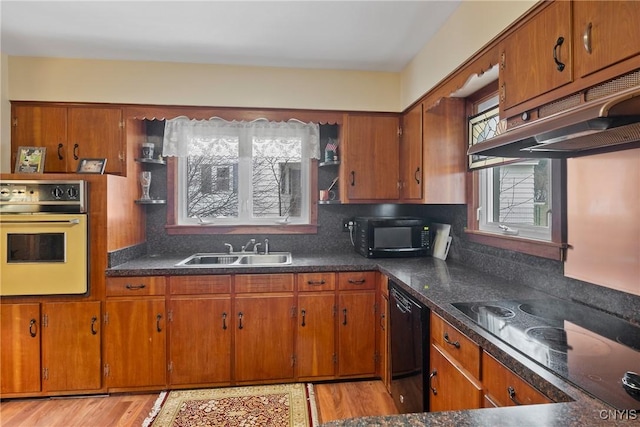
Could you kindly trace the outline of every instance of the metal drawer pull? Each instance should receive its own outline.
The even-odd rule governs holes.
[[[243,314],[244,313],[240,312],[238,313],[239,323],[238,329],[243,329],[242,318],[243,320]]]
[[[460,344],[459,341],[455,341],[455,342],[450,341],[447,331],[444,334],[444,341],[448,344],[454,346],[454,347],[459,349],[460,348]]]
[[[222,315],[223,325],[223,330],[226,330],[227,328],[226,320],[227,316],[227,313],[225,312],[224,311]]]
[[[351,284],[360,285],[365,283],[366,281],[367,280],[363,278],[364,279],[350,279],[347,281]]]
[[[522,405],[522,404],[516,397],[516,392],[514,388],[510,386],[507,389],[509,396],[510,399],[517,405]]]
[[[156,319],[156,324],[157,332],[162,332],[162,331],[160,323],[162,319],[162,314],[157,314]]]
[[[327,282],[323,281],[325,280],[315,281],[310,280],[306,282],[308,283],[306,284],[314,286],[321,285],[323,285]]]
[[[73,148],[73,156],[74,160],[79,160],[78,151],[79,145],[76,143]]]
[[[437,395],[437,390],[436,388],[432,386],[432,380],[437,374],[437,370],[434,369],[430,374],[429,377],[429,384],[428,384],[430,389],[433,394],[433,395]]]
[[[136,285],[130,284],[126,284],[126,286],[125,286],[127,289],[134,290],[144,289],[147,286],[144,284],[140,284]]]
[[[306,326],[306,321],[305,323],[306,317],[306,310],[304,309],[301,310],[302,321],[301,326],[304,327]]]
[[[92,335],[96,335],[98,331],[95,328],[95,326],[97,322],[97,317],[95,316],[93,316],[91,320],[91,331]]]
[[[343,321],[343,325],[347,325],[347,310],[345,307],[343,310],[344,319]]]
[[[29,325],[29,332],[31,337],[36,337],[37,333],[37,322],[35,319],[31,319]]]
[[[559,61],[558,56],[558,50],[562,45],[564,42],[564,37],[559,37],[553,49],[553,58],[555,62],[557,70],[561,72],[565,69],[565,64]]]
[[[591,36],[592,24],[590,21],[586,26],[584,31],[583,34],[583,45],[586,52],[590,54],[592,53],[591,42]]]

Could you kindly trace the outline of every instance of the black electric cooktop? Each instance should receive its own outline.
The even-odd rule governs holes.
[[[452,305],[486,330],[532,359],[599,399],[618,409],[640,409],[640,395],[626,379],[635,377],[632,373],[640,373],[640,328],[618,318],[580,304],[556,299],[518,300],[453,303]],[[623,376],[627,384],[623,386]]]

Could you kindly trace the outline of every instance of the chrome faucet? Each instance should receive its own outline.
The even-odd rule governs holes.
[[[232,245],[228,243],[224,243],[224,244],[228,249],[228,253],[230,254],[234,252],[233,246]]]
[[[265,238],[264,243],[264,254],[269,254],[269,239],[267,238]]]
[[[254,250],[255,248],[256,239],[252,238],[246,244],[241,247],[241,252],[246,252],[247,249],[249,245],[254,245]]]

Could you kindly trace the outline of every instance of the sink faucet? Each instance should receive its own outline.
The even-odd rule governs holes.
[[[246,252],[247,249],[249,245],[254,245],[254,250],[255,248],[255,244],[256,242],[254,238],[251,238],[246,244],[241,247],[241,252]]]
[[[234,252],[233,246],[232,245],[228,243],[224,243],[224,244],[228,249],[228,253],[230,253],[230,254]]]
[[[264,243],[264,252],[265,254],[269,254],[269,239],[267,238],[265,238]]]

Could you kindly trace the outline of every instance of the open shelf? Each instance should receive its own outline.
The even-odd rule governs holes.
[[[139,158],[135,158],[135,161],[140,163],[155,164],[162,165],[166,165],[166,161],[163,159],[157,159]]]
[[[151,205],[155,205],[166,204],[166,200],[160,199],[136,199],[135,202],[136,204]]]

